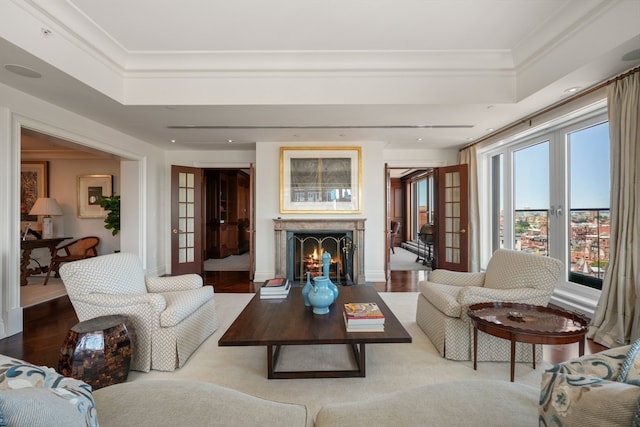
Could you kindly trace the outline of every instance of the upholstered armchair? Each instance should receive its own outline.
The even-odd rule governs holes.
[[[471,360],[473,335],[471,322],[466,313],[469,305],[484,302],[512,302],[546,306],[549,302],[562,270],[562,262],[553,258],[529,254],[523,252],[500,249],[494,253],[485,271],[476,273],[457,272],[445,270],[435,270],[430,272],[428,280],[420,282],[416,316],[416,321],[442,356],[454,360]],[[479,332],[478,337],[478,361],[510,361],[510,341]],[[517,343],[516,348],[516,361],[531,361],[531,344]],[[542,353],[541,348],[536,350],[536,357],[540,360]]]
[[[142,371],[157,370],[170,371],[183,366],[185,362],[201,343],[217,329],[218,323],[215,309],[213,287],[203,285],[202,279],[197,273],[170,277],[145,277],[141,263],[136,255],[125,253],[116,253],[63,264],[60,268],[60,275],[80,322],[103,315],[121,314],[128,316],[134,327],[135,335],[131,369]]]

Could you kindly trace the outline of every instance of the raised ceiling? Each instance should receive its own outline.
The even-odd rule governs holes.
[[[114,0],[100,3],[93,0],[5,0],[0,3],[0,82],[167,149],[252,149],[262,141],[329,143],[336,141],[384,141],[389,149],[458,148],[568,96],[567,88],[585,89],[640,64],[640,54],[623,61],[622,56],[640,48],[640,0],[271,0],[208,1],[204,0]],[[43,75],[36,79],[17,75],[4,68],[6,64],[24,65]]]

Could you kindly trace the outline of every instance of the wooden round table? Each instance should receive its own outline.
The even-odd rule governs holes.
[[[579,356],[584,355],[585,337],[589,320],[581,315],[563,310],[547,307],[525,304],[501,302],[490,302],[470,305],[467,312],[474,327],[473,336],[474,340],[473,351],[474,370],[477,370],[477,350],[478,330],[494,336],[510,340],[511,344],[510,360],[511,364],[511,382],[514,382],[515,364],[515,354],[516,342],[528,343],[532,344],[533,368],[535,370],[535,344],[550,344],[555,345],[579,342]]]
[[[129,373],[134,335],[133,326],[125,315],[108,315],[86,320],[75,325],[69,332],[61,349],[59,359],[58,370],[60,374],[81,380],[92,386],[94,390],[110,385],[126,381]]]

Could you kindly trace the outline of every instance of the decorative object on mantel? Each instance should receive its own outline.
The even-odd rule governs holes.
[[[308,296],[311,306],[313,306],[313,313],[320,315],[329,314],[329,307],[335,300],[335,296],[333,292],[329,287],[330,279],[325,276],[317,276],[313,278],[314,282],[314,285]]]

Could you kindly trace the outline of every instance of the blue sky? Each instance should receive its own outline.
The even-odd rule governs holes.
[[[569,137],[569,149],[570,201],[570,208],[605,208],[609,207],[610,165],[608,122],[573,132]],[[515,203],[516,209],[530,208],[535,209],[549,209],[549,143],[545,142],[518,151],[514,154],[515,184]]]

